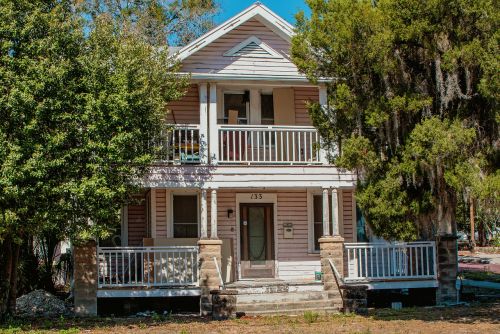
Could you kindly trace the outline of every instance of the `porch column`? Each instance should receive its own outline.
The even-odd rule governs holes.
[[[319,102],[321,106],[324,111],[328,110],[328,106],[327,89],[325,85],[323,85],[319,87]],[[320,138],[319,159],[322,164],[326,164],[328,163],[327,154],[326,150],[325,150],[323,141]]]
[[[218,239],[217,234],[217,192],[214,188],[211,191],[211,234],[210,238],[213,239]]]
[[[201,193],[201,239],[207,239],[208,235],[207,230],[208,232],[208,222],[207,201],[207,190],[202,188]]]
[[[337,188],[333,188],[331,192],[332,202],[332,235],[334,236],[338,236],[340,235],[339,230],[339,219],[340,219],[339,215],[338,194],[337,195],[338,190]]]
[[[209,108],[209,116],[208,120],[209,126],[209,148],[210,164],[215,165],[218,161],[219,149],[219,145],[218,141],[219,137],[217,123],[217,88],[215,83],[210,83],[210,92],[209,97],[210,101]]]
[[[329,205],[328,190],[327,188],[323,188],[322,197],[323,201],[323,213],[322,217],[323,225],[323,236],[330,236],[329,223]]]
[[[208,115],[207,92],[207,84],[202,82],[199,86],[200,113],[200,127],[199,131],[200,157],[200,164],[207,164],[208,162],[207,148],[208,144]]]
[[[98,279],[97,264],[97,247],[95,241],[88,241],[81,244],[76,244],[73,248],[73,254],[74,266],[73,270],[74,282],[73,286],[74,304],[75,312],[77,316],[97,316],[97,283]]]

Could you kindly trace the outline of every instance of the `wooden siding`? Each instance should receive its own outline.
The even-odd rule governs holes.
[[[308,101],[319,101],[319,89],[316,87],[294,87],[295,105],[295,125],[306,126],[312,125],[308,109],[306,105]]]
[[[289,53],[290,43],[283,39],[270,29],[256,19],[251,19],[203,48],[187,58],[183,62],[182,71],[186,72],[201,73],[235,74],[262,75],[277,74],[295,76],[299,75],[297,68],[291,61]],[[253,36],[257,37],[269,46],[282,56],[281,58],[269,57],[256,58],[254,57],[233,57],[223,56],[223,54],[238,44]]]
[[[314,271],[320,271],[320,257],[318,253],[309,253],[308,243],[309,237],[309,228],[307,200],[307,190],[301,190],[257,191],[257,192],[277,194],[276,223],[276,233],[275,239],[278,244],[276,259],[278,263],[278,277],[285,280],[314,279]],[[236,258],[237,251],[236,198],[236,193],[249,193],[245,191],[229,190],[217,190],[217,197],[218,206],[217,210],[218,228],[218,236],[222,239],[232,239],[233,257]],[[355,242],[355,214],[353,214],[353,190],[343,190],[339,191],[341,227],[341,233],[346,242]],[[144,204],[140,205],[129,206],[128,212],[129,222],[129,245],[133,246],[142,244],[142,238],[146,237],[146,212]],[[156,225],[157,237],[167,237],[167,193],[166,189],[156,189]],[[283,233],[283,223],[292,223],[294,230],[294,239],[285,239]],[[210,236],[210,223],[211,201],[210,190],[207,194],[208,220],[208,232]],[[232,217],[228,218],[228,210],[233,210]]]
[[[167,238],[167,198],[165,189],[157,189],[156,192],[156,238]]]
[[[342,190],[340,198],[341,204],[341,220],[343,223],[341,226],[341,231],[346,243],[347,242],[356,242],[356,225],[355,220],[354,204],[354,190]]]
[[[167,116],[167,120],[169,124],[199,124],[200,120],[199,115],[199,98],[198,87],[195,83],[189,86],[189,87],[186,93],[180,100],[171,102],[167,106],[168,111]]]
[[[142,245],[143,238],[147,237],[146,209],[146,200],[141,201],[143,202],[132,205],[128,205],[127,209],[128,219],[128,246],[138,246]]]

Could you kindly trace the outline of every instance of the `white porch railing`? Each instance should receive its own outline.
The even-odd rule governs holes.
[[[427,242],[393,243],[346,243],[345,248],[347,256],[348,274],[345,280],[346,282],[353,281],[398,280],[407,279],[436,279],[436,249],[435,242],[431,241]]]
[[[133,287],[144,286],[149,287],[197,285],[198,281],[198,248],[195,246],[169,246],[165,247],[98,247],[97,253],[98,265],[98,288],[111,287]]]
[[[182,164],[180,163],[195,164],[200,163],[200,141],[199,137],[200,127],[198,124],[191,124],[189,125],[176,125],[166,136],[165,141],[163,144],[162,161],[171,163]]]
[[[290,126],[234,125],[219,125],[219,163],[256,163],[279,164],[320,164],[319,152],[320,136],[314,127],[306,126]]]

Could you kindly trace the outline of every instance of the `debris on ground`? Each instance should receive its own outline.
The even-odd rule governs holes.
[[[39,290],[35,290],[18,298],[16,302],[16,310],[19,316],[36,317],[42,316],[45,317],[56,317],[70,313],[64,301],[44,290],[40,289]]]

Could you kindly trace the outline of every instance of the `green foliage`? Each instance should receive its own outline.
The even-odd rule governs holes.
[[[311,311],[305,311],[303,315],[304,316],[304,320],[309,324],[313,323],[317,321],[319,317],[319,315],[317,312]]]
[[[297,17],[297,32],[292,42],[292,56],[299,69],[315,82],[328,78],[329,106],[325,111],[317,103],[310,106],[311,116],[334,160],[338,166],[357,171],[359,178],[357,199],[375,233],[386,238],[411,240],[455,231],[455,215],[458,198],[475,199],[480,203],[478,211],[486,209],[489,216],[498,216],[500,184],[498,178],[499,153],[498,149],[499,129],[498,93],[500,60],[499,39],[500,10],[497,2],[489,0],[420,1],[386,0],[377,1],[321,0],[307,0],[312,12],[310,19],[299,13]]]
[[[104,236],[119,220],[119,209],[126,202],[157,153],[156,143],[165,127],[163,120],[167,102],[181,98],[188,81],[177,74],[178,65],[169,56],[166,48],[151,44],[139,31],[122,29],[123,25],[108,15],[96,15],[91,26],[85,26],[81,15],[70,0],[38,1],[16,1],[0,0],[0,7],[0,147],[0,245],[5,238],[19,244],[33,236],[37,239],[49,236],[57,241],[63,238],[83,239]]]

